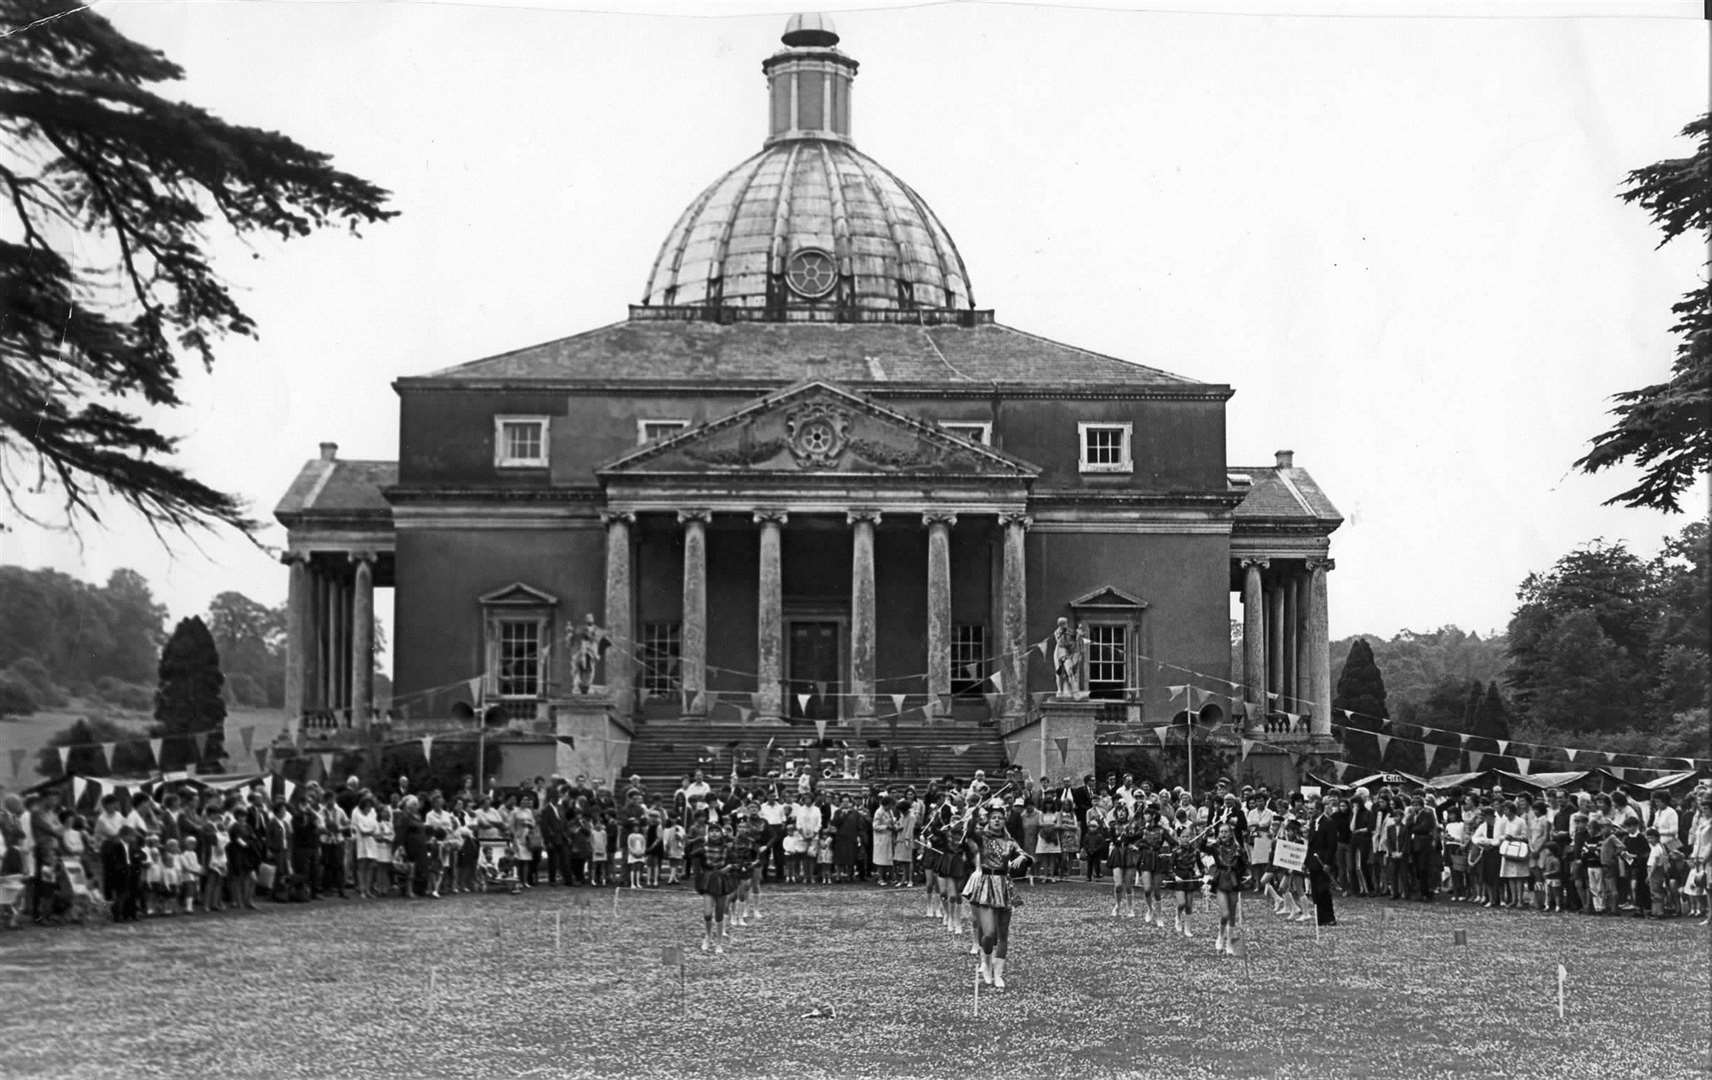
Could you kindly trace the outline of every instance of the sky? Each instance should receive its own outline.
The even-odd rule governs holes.
[[[1329,590],[1332,637],[1456,625],[1484,633],[1505,626],[1521,579],[1592,539],[1622,540],[1647,556],[1690,518],[1603,506],[1634,474],[1573,472],[1617,391],[1665,379],[1674,352],[1669,306],[1693,285],[1706,252],[1687,238],[1662,248],[1643,211],[1616,198],[1627,169],[1692,151],[1676,133],[1708,104],[1708,34],[1695,3],[1337,3],[1266,7],[1179,0],[1170,12],[1018,5],[831,6],[845,51],[862,63],[852,100],[854,141],[925,196],[960,247],[979,306],[1028,331],[1236,389],[1227,411],[1229,464],[1261,464],[1288,448],[1344,512]],[[392,380],[622,320],[676,216],[707,183],[761,146],[767,110],[760,60],[778,48],[788,3],[625,5],[410,3],[104,3],[97,8],[126,34],[165,51],[188,75],[171,93],[237,122],[282,131],[391,191],[400,217],[354,237],[338,229],[285,244],[214,236],[211,247],[261,336],[223,341],[212,373],[189,366],[182,408],[160,417],[193,475],[246,496],[264,518],[321,440],[347,458],[396,458],[398,415]],[[0,560],[103,580],[117,566],[141,570],[177,619],[231,588],[271,604],[284,600],[283,529],[271,525],[259,546],[226,533],[159,542],[143,522],[116,508],[77,535],[20,524],[0,535]],[[1704,488],[1688,512],[1707,514]]]

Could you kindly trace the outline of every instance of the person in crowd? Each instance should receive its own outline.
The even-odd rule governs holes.
[[[1514,802],[1504,800],[1500,807],[1501,856],[1502,907],[1514,909],[1526,906],[1527,885],[1531,877],[1528,849],[1528,827]]]
[[[1437,817],[1427,808],[1423,797],[1416,795],[1411,801],[1413,816],[1409,828],[1409,851],[1411,862],[1411,874],[1418,899],[1424,902],[1432,902],[1443,875],[1440,832]]]
[[[899,888],[912,888],[915,863],[915,836],[917,821],[914,802],[906,796],[898,801],[894,810],[893,845],[892,857],[895,885]]]
[[[1000,991],[1006,988],[1004,973],[1008,955],[1008,938],[1015,897],[1011,876],[1026,867],[1029,857],[1010,835],[1004,806],[990,803],[980,826],[975,825],[977,815],[972,815],[965,827],[960,840],[972,869],[963,894],[972,909],[980,951],[978,971],[983,982]]]
[[[376,799],[371,793],[363,792],[350,818],[357,845],[356,860],[358,896],[369,900],[380,895],[377,863],[384,858],[390,861],[390,853],[383,851],[380,833],[380,821]]]
[[[695,863],[695,890],[703,899],[704,934],[701,943],[701,952],[713,951],[722,955],[728,898],[736,891],[729,860],[732,835],[723,822],[713,819],[706,809],[693,811],[696,817],[690,833],[691,860]]]
[[[1240,902],[1248,871],[1247,853],[1232,820],[1223,820],[1215,826],[1216,836],[1203,839],[1203,852],[1212,857],[1212,891],[1219,915],[1219,932],[1215,944],[1215,952],[1234,956],[1233,940],[1240,920]]]
[[[1140,828],[1133,833],[1133,854],[1136,888],[1141,894],[1144,910],[1143,920],[1147,924],[1164,928],[1164,918],[1161,894],[1163,881],[1170,876],[1172,839],[1161,823],[1159,806],[1148,800],[1142,807]]]
[[[1469,898],[1467,850],[1466,843],[1467,825],[1462,821],[1462,808],[1454,803],[1445,808],[1445,816],[1441,824],[1444,860],[1450,871],[1449,881],[1450,899],[1454,902],[1463,902]]]
[[[1116,801],[1110,816],[1112,830],[1109,855],[1111,868],[1114,901],[1111,913],[1113,918],[1135,916],[1134,893],[1141,859],[1140,838],[1143,824],[1139,817],[1131,814],[1128,802]]]
[[[520,879],[523,889],[533,888],[538,882],[538,872],[544,845],[536,814],[537,796],[534,791],[527,791],[512,805],[507,828],[512,839],[520,870]],[[638,867],[642,864],[642,854],[640,851],[636,860]],[[508,804],[515,800],[508,799]]]
[[[767,827],[760,815],[758,803],[747,803],[737,812],[736,823],[732,831],[728,859],[735,889],[729,901],[728,935],[731,921],[740,927],[748,927],[750,918],[761,919],[756,892],[756,880],[761,870],[761,854],[767,838]]]
[[[220,911],[225,909],[229,866],[228,852],[231,841],[231,816],[212,803],[205,817],[207,823],[203,853],[205,867],[202,900],[204,911]]]
[[[1376,890],[1371,874],[1375,814],[1368,789],[1362,786],[1355,791],[1349,811],[1350,835],[1350,886],[1357,895],[1366,896]]]
[[[428,838],[419,797],[413,793],[403,797],[393,819],[394,844],[395,852],[393,864],[398,873],[398,885],[401,896],[405,898],[426,898],[429,894],[427,877],[430,869],[428,862]]]
[[[892,798],[888,795],[882,795],[872,817],[870,828],[872,836],[872,845],[870,857],[875,872],[876,884],[882,887],[893,884],[893,841],[896,825]]]

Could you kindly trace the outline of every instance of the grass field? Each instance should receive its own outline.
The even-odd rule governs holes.
[[[257,912],[0,933],[0,997],[6,1013],[0,1075],[55,1077],[206,1077],[916,1076],[1419,1077],[1687,1077],[1707,1074],[1712,955],[1707,932],[1686,922],[1541,916],[1442,906],[1343,901],[1335,930],[1277,923],[1264,905],[1247,905],[1255,944],[1249,961],[1214,955],[1207,916],[1189,942],[1134,920],[1110,920],[1106,890],[1066,884],[1029,889],[1014,921],[1008,992],[982,995],[975,1017],[968,945],[921,916],[922,892],[855,887],[770,889],[762,922],[739,930],[722,958],[699,954],[700,908],[687,890],[625,891],[613,891],[537,889],[519,896],[268,906]],[[685,944],[687,997],[659,954],[670,943]],[[1567,1021],[1557,1019],[1557,964],[1567,967]],[[1453,945],[1454,929],[1467,928],[1467,947]]]

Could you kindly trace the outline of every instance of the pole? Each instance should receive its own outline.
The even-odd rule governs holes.
[[[1194,716],[1194,706],[1193,699],[1195,690],[1193,686],[1187,686],[1185,690],[1186,703],[1185,720],[1185,742],[1188,791],[1192,801],[1195,794],[1194,781],[1194,768],[1192,743]]]
[[[480,794],[486,781],[485,770],[485,721],[478,713],[478,724],[483,725],[478,731],[478,750],[476,770],[476,792]]]

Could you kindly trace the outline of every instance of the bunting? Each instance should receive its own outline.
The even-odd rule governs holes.
[[[1251,751],[1254,745],[1254,740],[1244,738],[1239,740],[1241,745],[1239,759],[1239,764],[1244,761]]]
[[[208,732],[197,732],[192,735],[196,755],[196,759],[199,763],[205,755],[208,736]]]
[[[1472,772],[1477,772],[1481,771],[1481,764],[1484,759],[1484,753],[1471,751],[1468,753],[1470,770]]]
[[[1523,775],[1527,775],[1529,770],[1531,759],[1527,757],[1516,757],[1517,771]]]
[[[555,735],[555,741],[570,748],[575,750],[575,737],[572,735]]]
[[[996,670],[989,676],[989,680],[993,686],[996,692],[1002,693],[1004,689],[1004,680],[1001,672]]]
[[[825,740],[828,728],[828,721],[824,719],[817,719],[815,722],[818,738],[823,741]]]
[[[865,723],[865,719],[859,716],[853,719],[852,724],[855,737],[859,740],[863,738]]]
[[[801,712],[806,713],[811,699],[813,695],[806,693],[798,693],[796,697]]]
[[[1626,781],[1628,769],[1621,767],[1611,767],[1610,772],[1620,780]]]
[[[815,695],[822,698],[826,698],[828,691],[827,687],[829,685],[824,681],[817,681],[815,684]]]
[[[269,753],[267,746],[254,750],[254,756],[257,762],[258,769],[266,772]]]
[[[431,750],[434,739],[433,735],[421,737],[420,742],[425,761],[431,761]]]
[[[252,744],[255,731],[255,727],[252,725],[239,728],[239,736],[246,754],[252,752]]]
[[[1039,651],[1042,659],[1046,659],[1048,655],[1048,649],[1051,640],[1049,636],[1031,647]]]
[[[967,678],[971,680],[977,680],[979,668],[976,663],[969,663],[964,665],[964,671]]]
[[[955,755],[960,757],[967,753],[971,747],[971,744],[953,744],[950,748]]]
[[[473,704],[479,704],[481,700],[481,692],[483,680],[483,676],[477,676],[467,680],[467,688]]]
[[[1067,763],[1069,745],[1071,740],[1066,737],[1058,737],[1054,739],[1061,757],[1061,761]]]
[[[747,725],[749,724],[756,712],[751,708],[740,706],[736,706],[739,713],[740,723]]]
[[[61,746],[56,748],[59,759],[61,774],[67,772],[69,753],[69,747],[65,746]]]
[[[1460,744],[1463,748],[1467,748],[1469,737],[1468,733],[1459,733],[1459,740]]]
[[[1166,745],[1168,734],[1168,728],[1163,726],[1154,728],[1154,732],[1162,746]]]
[[[1504,755],[1508,753],[1508,749],[1510,745],[1510,740],[1499,739],[1495,741],[1500,755]]]
[[[27,754],[27,750],[22,748],[13,748],[9,751],[11,760],[11,772],[13,777],[16,778],[20,776],[23,762]]]
[[[1574,763],[1579,752],[1577,749],[1571,748],[1565,748],[1565,753],[1567,756],[1569,762]]]
[[[994,716],[1000,712],[1001,698],[1000,694],[991,692],[982,694],[987,703],[990,711]]]
[[[324,779],[331,779],[335,760],[335,754],[331,752],[326,752],[319,755]]]
[[[901,714],[904,710],[904,705],[908,695],[904,693],[894,693],[889,695],[894,706],[894,711]]]
[[[1169,685],[1166,687],[1170,692],[1170,700],[1174,700],[1185,693],[1190,688],[1185,684]]]
[[[702,714],[708,711],[707,707],[708,703],[708,691],[698,691],[695,696],[691,704],[691,711],[698,715]]]
[[[1293,732],[1299,727],[1305,714],[1287,712],[1283,715],[1287,716],[1288,730]]]
[[[108,770],[112,771],[114,754],[116,743],[112,742],[108,742],[100,744],[100,749]]]
[[[1383,762],[1388,746],[1392,740],[1391,736],[1383,734],[1377,734],[1375,737],[1379,752],[1380,761]]]
[[[1432,763],[1439,747],[1435,744],[1431,743],[1423,743],[1424,763],[1423,771],[1430,776],[1431,772]]]
[[[162,749],[164,744],[164,740],[160,738],[149,738],[147,741],[152,755],[157,767],[161,766],[162,762]]]
[[[77,805],[81,800],[83,794],[87,787],[87,782],[82,776],[75,776],[72,778],[73,800],[73,806]]]

